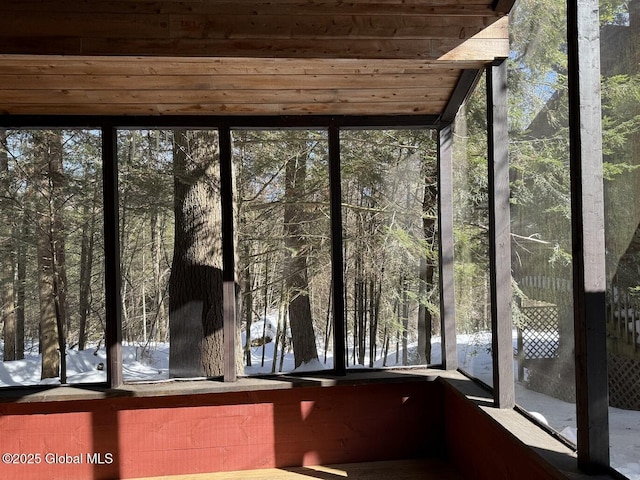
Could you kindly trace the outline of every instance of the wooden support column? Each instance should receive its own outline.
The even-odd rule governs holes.
[[[222,204],[222,244],[223,266],[223,316],[224,328],[223,337],[225,351],[224,356],[224,382],[233,382],[237,380],[236,343],[237,330],[236,321],[237,300],[236,296],[234,222],[233,199],[234,192],[233,187],[231,132],[229,126],[219,126],[221,200]]]
[[[117,132],[114,126],[105,126],[101,128],[102,156],[104,240],[105,258],[105,311],[106,323],[105,340],[107,352],[107,382],[111,388],[118,388],[123,384],[122,369],[121,285],[120,266],[120,250],[118,230],[119,226],[119,209],[117,151]]]
[[[438,131],[438,231],[439,253],[439,279],[441,330],[442,362],[443,368],[453,370],[458,369],[455,309],[454,272],[454,246],[453,223],[453,174],[452,151],[452,127],[448,125]]]
[[[592,472],[604,469],[609,465],[608,385],[606,339],[604,204],[603,198],[599,28],[598,0],[569,0],[567,7],[570,151],[572,238],[575,356],[578,463],[581,469]]]
[[[511,267],[509,181],[508,151],[506,61],[499,61],[487,69],[487,107],[488,155],[489,224],[491,313],[494,404],[500,408],[512,408],[515,404],[515,394],[513,360],[511,304],[512,300],[511,277]]]
[[[334,370],[337,375],[346,375],[345,326],[344,306],[343,251],[342,213],[341,200],[340,146],[339,129],[338,125],[331,125],[328,130],[329,138],[329,165],[330,187],[331,226],[332,252],[332,297],[334,329]]]

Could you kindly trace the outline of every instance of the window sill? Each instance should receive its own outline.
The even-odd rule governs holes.
[[[363,384],[426,381],[433,381],[440,377],[458,373],[432,368],[409,368],[405,369],[371,370],[349,370],[345,376],[333,375],[325,372],[298,374],[288,374],[254,377],[241,377],[235,382],[226,382],[216,379],[188,380],[176,379],[158,382],[125,384],[113,390],[102,384],[81,384],[58,386],[38,386],[26,388],[7,388],[0,391],[0,403],[38,403],[43,402],[96,400],[108,398],[137,398],[226,393],[237,393],[270,390],[283,390],[304,387],[329,387],[341,385],[358,385]]]

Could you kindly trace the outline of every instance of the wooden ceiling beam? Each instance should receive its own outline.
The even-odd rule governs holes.
[[[145,15],[162,16],[186,14],[197,15],[244,15],[263,16],[296,14],[301,16],[352,15],[371,15],[404,17],[429,15],[464,16],[484,13],[490,15],[494,11],[490,0],[434,0],[428,1],[386,0],[352,0],[348,1],[334,0],[316,0],[312,2],[301,0],[222,0],[218,1],[184,0],[109,0],[98,2],[87,2],[83,0],[3,0],[3,10],[8,13],[16,13],[38,11],[45,15],[58,13],[94,15]]]
[[[484,31],[500,17],[488,0],[433,0],[428,2],[366,1],[343,2],[338,0],[327,0],[320,2],[288,1],[268,1],[200,2],[171,0],[133,2],[124,0],[90,3],[80,0],[7,0],[3,5],[0,17],[0,53],[21,54],[192,56],[230,57],[329,58],[436,59],[443,55],[443,48],[451,48]]]
[[[0,90],[39,90],[62,91],[91,90],[145,90],[156,91],[160,90],[171,91],[199,90],[205,94],[213,90],[226,92],[231,95],[233,90],[254,90],[277,91],[282,90],[295,91],[299,90],[338,89],[350,90],[373,89],[395,90],[404,89],[438,89],[445,85],[455,82],[458,77],[458,73],[444,74],[428,74],[331,75],[243,75],[181,76],[179,82],[173,76],[143,75],[139,76],[41,75],[0,75]]]
[[[238,103],[234,104],[224,103],[137,103],[133,104],[119,103],[104,104],[88,103],[75,104],[67,103],[36,104],[0,103],[0,115],[102,115],[106,116],[123,115],[225,115],[233,116],[242,115],[264,116],[269,115],[357,115],[363,116],[378,115],[427,115],[438,116],[447,102],[374,102],[368,101],[363,103],[306,103],[260,104]]]
[[[220,58],[204,57],[174,57],[108,56],[16,55],[0,55],[1,74],[10,75],[77,75],[106,76],[165,75],[179,78],[184,76],[241,75],[368,75],[391,74],[418,74],[457,75],[461,69],[475,69],[482,68],[485,62],[480,60],[458,61],[442,61],[407,59],[369,59],[312,59],[225,57]]]

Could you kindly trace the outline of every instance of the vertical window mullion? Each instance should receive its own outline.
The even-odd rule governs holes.
[[[224,381],[232,382],[237,380],[236,341],[237,330],[236,325],[237,307],[235,269],[235,243],[233,199],[234,194],[231,139],[231,132],[228,125],[219,126],[220,175],[222,211],[222,238],[223,272],[223,311],[224,333]]]
[[[116,128],[110,125],[102,126],[102,162],[103,182],[105,270],[105,306],[106,326],[105,339],[107,350],[107,382],[111,388],[117,388],[123,384],[122,367],[121,283],[120,270],[120,250],[118,230],[119,226],[119,208],[117,146],[117,137]]]
[[[602,168],[602,141],[600,83],[600,54],[598,0],[570,0],[567,5],[570,153],[573,284],[575,345],[576,402],[578,453],[578,464],[583,470],[594,471],[606,468],[609,464],[608,388],[606,333],[604,202]]]
[[[442,364],[444,369],[453,370],[458,368],[455,309],[454,274],[454,245],[453,222],[453,188],[452,145],[452,129],[450,125],[441,129],[438,133],[438,228],[439,268],[439,287],[440,295]]]
[[[342,209],[340,143],[340,132],[338,126],[332,124],[329,128],[329,165],[330,187],[331,231],[332,248],[331,252],[332,264],[332,297],[334,328],[334,370],[337,375],[346,375],[346,363],[345,359],[346,351],[344,304],[343,252]]]
[[[494,402],[498,408],[512,408],[515,404],[515,389],[513,371],[512,322],[511,307],[512,298],[511,279],[511,268],[509,180],[506,86],[506,61],[501,61],[487,68],[487,110],[489,217],[489,247],[493,372]]]

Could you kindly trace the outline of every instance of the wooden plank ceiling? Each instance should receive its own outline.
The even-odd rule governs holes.
[[[463,70],[482,68],[495,59],[508,57],[507,16],[512,1],[494,7],[492,0],[117,0],[0,0],[0,114],[167,115],[171,114],[256,115],[440,115],[448,104]]]

